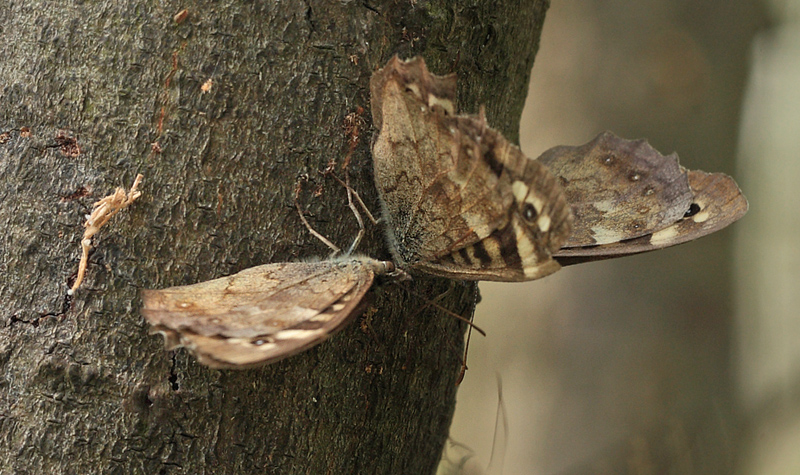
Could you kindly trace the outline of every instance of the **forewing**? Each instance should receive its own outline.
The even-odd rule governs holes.
[[[482,125],[478,119],[466,118],[460,121],[454,118],[455,77],[430,75],[421,57],[404,62],[394,57],[385,67],[374,74],[371,83],[373,117],[378,132],[373,142],[373,162],[376,184],[381,197],[386,228],[398,259],[403,266],[445,254],[447,248],[455,243],[469,244],[477,241],[504,218],[503,211],[511,204],[511,198],[499,187],[497,174],[487,173],[488,167],[482,162],[480,146],[474,141]],[[481,215],[476,219],[465,216],[465,211]]]
[[[625,241],[590,247],[565,248],[556,254],[557,260],[563,265],[570,265],[585,262],[623,256],[665,248],[694,240],[722,229],[736,221],[746,214],[748,207],[748,202],[734,180],[725,174],[699,171],[688,171],[688,179],[693,195],[692,202],[684,215],[673,224],[651,234]]]
[[[608,244],[631,239],[654,233],[678,221],[689,208],[693,194],[690,188],[686,170],[680,166],[676,155],[663,156],[643,140],[631,141],[620,138],[609,132],[604,132],[587,144],[575,147],[561,146],[550,149],[538,158],[560,179],[575,219],[572,234],[563,247],[569,248]]]
[[[373,160],[376,184],[382,199],[383,213],[391,247],[401,265],[448,277],[476,280],[524,280],[543,276],[559,267],[551,258],[551,250],[558,249],[568,233],[569,211],[558,184],[543,165],[526,157],[496,131],[487,126],[484,116],[454,115],[455,76],[435,76],[428,72],[422,59],[416,58],[404,63],[396,57],[374,74],[371,83],[373,118],[379,131],[373,143]],[[517,214],[525,200],[537,203],[535,218],[548,222],[546,229],[523,230]],[[514,195],[520,187],[526,190],[521,199]]]
[[[258,266],[227,277],[192,285],[143,292],[143,315],[155,331],[163,333],[169,347],[184,346],[194,353],[201,363],[218,368],[241,368],[262,365],[279,360],[315,345],[342,328],[357,315],[361,301],[371,285],[376,271],[383,265],[377,261],[362,258],[342,261],[325,261],[310,263],[283,263]]]

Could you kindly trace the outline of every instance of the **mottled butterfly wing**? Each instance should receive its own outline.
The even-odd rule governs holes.
[[[455,115],[455,77],[430,75],[421,57],[404,62],[395,57],[371,79],[373,121],[378,131],[373,142],[373,162],[376,185],[382,201],[383,215],[391,249],[401,267],[457,279],[514,281],[529,280],[549,275],[561,266],[551,258],[570,234],[571,215],[564,195],[554,176],[540,163],[524,156],[521,151],[488,126],[484,116]]]
[[[575,219],[573,232],[563,247],[568,248],[591,246],[619,242],[652,233],[672,224],[682,217],[691,204],[692,194],[689,184],[687,171],[680,166],[676,154],[664,157],[644,140],[633,141],[622,139],[609,132],[604,132],[583,146],[557,146],[543,153],[538,160],[547,166],[560,180]]]
[[[197,284],[143,292],[143,315],[156,332],[164,334],[168,348],[183,346],[195,354],[201,363],[217,368],[243,368],[268,364],[304,350],[319,343],[349,323],[359,312],[363,298],[370,287],[376,274],[383,274],[392,269],[394,264],[365,258],[346,259],[299,263],[277,263],[250,268],[233,275]]]
[[[653,233],[629,240],[592,247],[564,248],[555,255],[558,260],[564,266],[586,262],[630,255],[669,247],[691,241],[723,229],[745,215],[748,209],[748,202],[732,178],[722,173],[709,173],[697,170],[688,172],[689,183],[693,193],[693,200],[685,214],[673,224]]]
[[[623,256],[664,248],[699,238],[723,228],[742,217],[747,209],[747,202],[735,182],[726,175],[687,170],[679,165],[677,155],[663,156],[643,140],[631,141],[622,139],[605,131],[586,145],[574,147],[562,146],[547,150],[540,158],[560,180],[575,217],[573,234],[561,250],[556,253],[557,260],[563,265]]]

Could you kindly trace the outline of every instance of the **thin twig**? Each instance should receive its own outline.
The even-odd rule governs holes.
[[[144,175],[138,174],[130,190],[126,193],[123,187],[117,188],[115,192],[94,203],[92,212],[88,217],[84,225],[85,229],[83,237],[81,241],[82,253],[77,277],[72,287],[67,293],[72,296],[81,284],[84,278],[88,263],[89,252],[91,248],[92,238],[110,219],[121,210],[127,207],[142,195],[138,188]]]

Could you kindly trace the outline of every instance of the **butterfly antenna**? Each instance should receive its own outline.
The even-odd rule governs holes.
[[[458,377],[456,381],[456,386],[460,385],[464,378],[468,368],[467,364],[468,352],[471,339],[472,326],[470,326],[466,337],[464,353],[462,359],[462,366]],[[481,299],[479,287],[475,284],[475,291],[473,295],[473,298],[477,306]],[[475,309],[474,306],[470,318],[471,323],[474,319]]]
[[[311,234],[321,241],[333,251],[330,257],[334,257],[341,253],[341,249],[315,230],[306,219],[299,203],[299,195],[302,189],[302,182],[308,179],[307,178],[301,176],[296,183],[294,197],[294,203],[299,215],[300,219]]]
[[[463,356],[461,359],[462,365],[458,377],[457,377],[455,385],[458,386],[462,383],[466,373],[468,369],[467,362],[468,351],[471,338],[472,326],[470,326],[468,330],[466,339],[465,344],[465,348]]]
[[[417,315],[427,307],[431,306],[467,324],[472,329],[480,333],[481,335],[486,336],[486,332],[476,325],[469,319],[447,309],[437,303],[437,301],[445,297],[450,291],[450,290],[444,292],[432,300],[409,288],[405,288],[408,292],[423,300],[425,304],[416,310],[409,318],[411,318]]]

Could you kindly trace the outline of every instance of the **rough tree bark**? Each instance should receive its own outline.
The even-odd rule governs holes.
[[[0,134],[0,196],[0,306],[0,473],[429,473],[435,468],[452,416],[465,327],[440,311],[421,308],[420,300],[390,281],[375,287],[373,303],[358,323],[313,350],[257,371],[215,371],[199,365],[184,351],[165,353],[160,337],[150,336],[140,313],[139,290],[203,281],[263,263],[295,260],[329,253],[302,226],[292,203],[295,181],[302,172],[312,177],[300,199],[317,229],[337,243],[347,246],[357,231],[340,185],[315,173],[333,159],[341,162],[349,151],[343,118],[363,106],[365,123],[349,170],[354,185],[374,211],[378,209],[371,173],[368,82],[372,71],[393,55],[424,55],[434,73],[458,72],[462,110],[474,112],[485,103],[489,120],[514,140],[547,4],[546,0],[483,2],[428,1],[310,2],[183,1],[149,2],[130,0],[57,2],[6,0],[0,8]],[[137,173],[144,173],[143,196],[95,236],[87,278],[73,299],[65,295],[78,266],[83,219],[94,201],[122,185],[129,187]],[[474,306],[474,286],[417,276],[411,286],[454,311],[467,315]],[[360,252],[379,258],[389,258],[380,229],[371,225]],[[184,21],[174,15],[187,8]],[[211,78],[211,90],[200,89]]]

